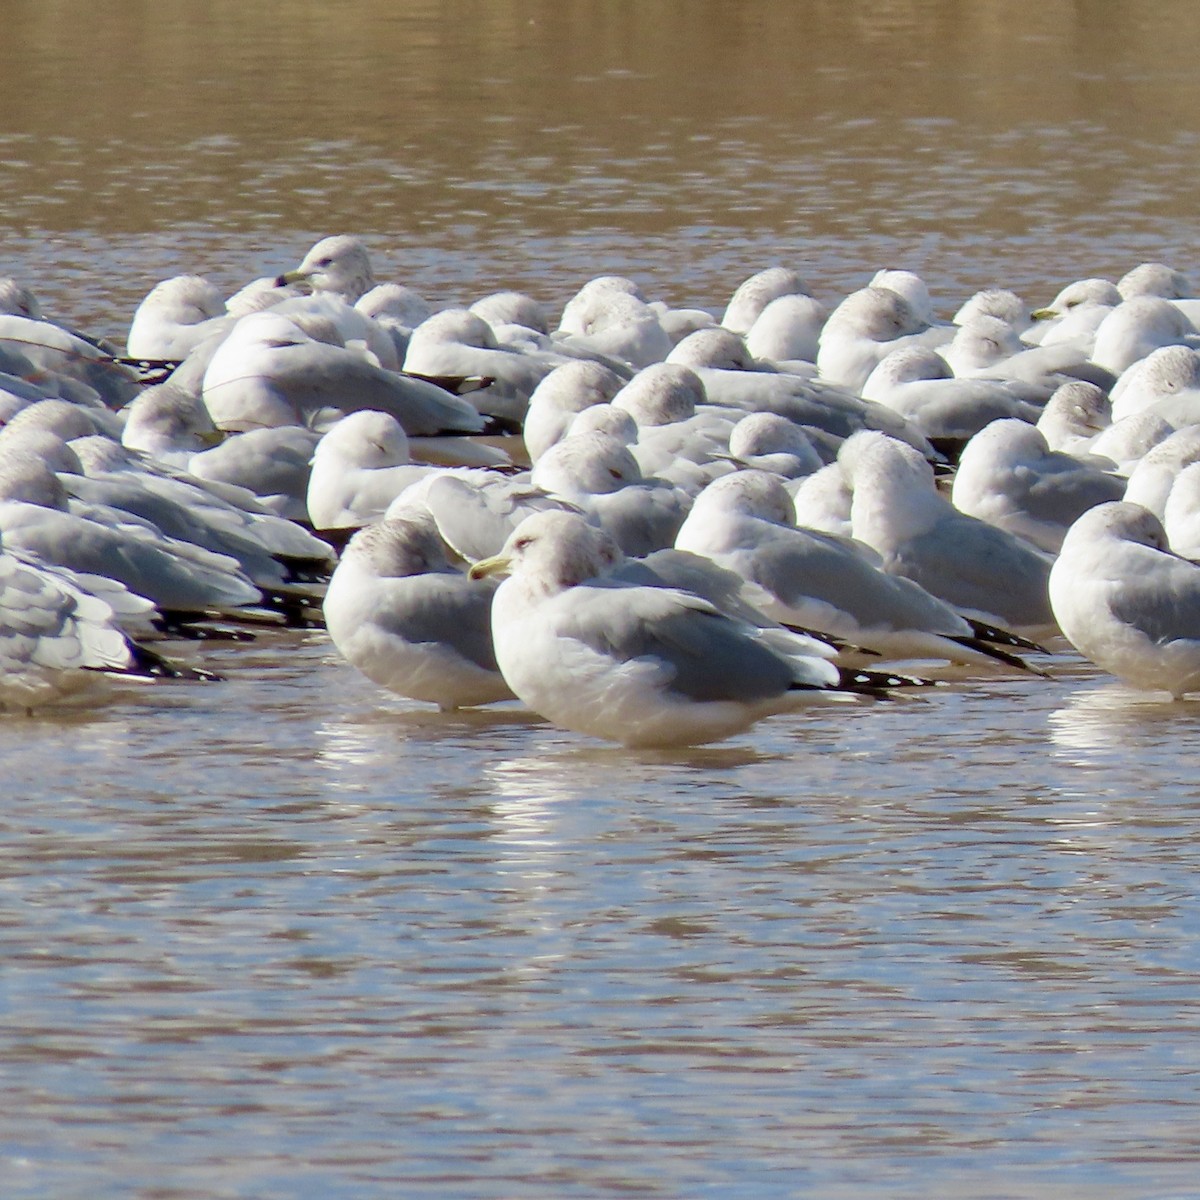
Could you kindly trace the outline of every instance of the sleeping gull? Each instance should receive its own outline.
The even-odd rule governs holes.
[[[1081,380],[1073,380],[1060,385],[1050,397],[1036,421],[1037,428],[1041,431],[1050,449],[1076,455],[1087,455],[1094,440],[1112,424],[1112,406],[1106,393],[1097,385]]]
[[[905,345],[918,344],[936,346],[949,340],[954,332],[953,327],[933,327],[917,312],[906,298],[888,288],[870,286],[849,294],[833,311],[822,331],[819,350],[816,362],[821,378],[856,393],[860,392],[872,370],[888,353]]]
[[[127,335],[126,354],[133,358],[149,360],[181,360],[207,338],[227,332],[235,320],[227,312],[224,298],[215,285],[203,277],[195,275],[181,275],[158,282],[137,306]]]
[[[1188,559],[1200,559],[1200,461],[1184,467],[1174,478],[1164,506],[1163,523],[1172,550]]]
[[[316,530],[337,530],[360,527],[383,516],[389,505],[403,490],[436,468],[411,462],[408,438],[399,422],[388,413],[364,410],[344,416],[323,435],[313,451],[307,494],[307,510],[310,523]]]
[[[374,682],[394,693],[449,709],[493,703],[512,696],[497,667],[491,639],[490,612],[496,581],[471,579],[449,565],[436,530],[430,521],[412,517],[386,520],[365,527],[352,537],[331,579],[323,606],[329,636],[344,658]]]
[[[470,403],[430,383],[378,367],[347,348],[318,341],[304,332],[296,321],[271,310],[241,318],[213,354],[203,378],[203,401],[217,427],[233,431],[296,424],[321,429],[349,412],[372,408],[395,415],[409,435],[482,431],[486,422]]]
[[[1030,421],[1036,420],[1039,410],[1022,395],[1022,387],[1009,381],[980,378],[958,378],[942,355],[932,348],[918,345],[898,348],[887,355],[877,364],[863,386],[862,397],[890,407],[914,425],[943,452],[968,439],[992,421],[1006,417],[1016,417]]]
[[[1070,529],[1050,576],[1050,598],[1062,632],[1082,655],[1137,689],[1168,692],[1177,699],[1200,688],[1200,565],[1173,554],[1159,518],[1137,504],[1123,501],[1103,504],[1088,511]]]
[[[529,477],[531,485],[580,509],[610,534],[626,555],[642,556],[672,545],[692,503],[688,493],[653,477],[645,479],[631,450],[611,435],[600,431],[569,436],[548,449],[535,463]]]
[[[123,676],[142,679],[162,677],[216,678],[207,672],[175,667],[130,639],[108,601],[90,593],[69,578],[0,548],[0,707],[28,710],[78,694],[91,695],[98,680]]]
[[[736,288],[725,309],[720,323],[727,329],[741,336],[747,335],[765,309],[775,300],[787,296],[802,296],[811,297],[811,289],[799,274],[792,269],[781,266],[773,266],[760,271],[746,279]]]
[[[622,556],[609,537],[575,514],[546,512],[530,517],[512,534],[501,553],[472,567],[473,578],[509,573],[493,600],[492,625],[497,661],[513,692],[532,710],[563,728],[633,746],[693,745],[714,741],[744,730],[761,717],[790,709],[811,698],[859,692],[875,695],[905,681],[903,677],[841,671],[826,658],[812,653],[812,639],[799,639],[797,654],[782,653],[778,634],[730,618],[699,597],[682,591],[624,583],[610,573]]]
[[[627,381],[621,376],[598,362],[576,361],[557,366],[540,381],[530,396],[522,433],[527,452],[531,462],[535,462],[549,448],[566,435],[575,416],[591,405],[611,402]]]
[[[881,570],[875,553],[855,541],[794,526],[792,501],[781,480],[765,471],[747,470],[716,480],[698,496],[677,538],[675,548],[707,557],[745,580],[745,598],[771,619],[816,630],[895,658],[932,658],[978,665],[990,659],[1025,666],[1006,651],[997,651],[966,619],[913,581]],[[1015,645],[1013,636],[989,631]]]
[[[488,405],[492,412],[518,420],[524,417],[532,394],[546,375],[569,360],[562,356],[538,351],[525,352],[502,346],[488,323],[474,312],[461,308],[449,308],[434,314],[414,328],[408,342],[404,364],[405,371],[427,376],[463,376],[484,377],[492,380],[487,390]]]
[[[829,314],[827,308],[813,296],[795,294],[778,297],[767,305],[744,336],[748,350],[757,358],[783,363],[815,363],[819,347],[820,333]]]
[[[1189,319],[1169,301],[1156,296],[1136,296],[1119,304],[1108,313],[1096,329],[1091,361],[1117,375],[1158,348],[1167,345],[1196,344],[1197,332]]]
[[[908,577],[960,611],[993,624],[1010,627],[1048,627],[1054,624],[1045,585],[1053,558],[1021,538],[958,511],[938,492],[931,466],[908,445],[874,432],[863,432],[846,441],[838,457],[853,494],[851,514],[854,537],[875,548],[888,571]]]
[[[771,411],[841,439],[862,428],[877,428],[910,442],[927,454],[935,454],[925,438],[914,426],[889,408],[861,398],[845,387],[807,374],[795,373],[753,358],[742,339],[724,328],[698,330],[676,345],[667,362],[688,367],[701,379],[709,404],[752,412]]]
[[[951,501],[958,510],[1023,537],[1050,553],[1058,552],[1066,531],[1083,512],[1097,504],[1122,498],[1126,481],[1063,453],[1050,450],[1041,431],[1021,419],[996,420],[971,438],[961,454],[952,487]]]

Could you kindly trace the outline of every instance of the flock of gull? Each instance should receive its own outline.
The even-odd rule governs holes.
[[[159,281],[136,309],[121,347],[46,318],[27,285],[0,279],[0,704],[21,711],[60,701],[115,677],[213,679],[180,651],[185,640],[254,638],[256,628],[323,626],[340,655],[383,689],[446,709],[514,700],[563,728],[631,745],[700,744],[740,732],[762,717],[816,702],[870,702],[987,672],[1046,674],[1054,668],[1045,643],[1060,634],[1083,655],[1134,687],[1179,696],[1200,689],[1200,417],[1200,303],[1179,271],[1146,262],[1117,281],[1080,279],[1036,312],[1011,290],[984,289],[943,320],[918,274],[890,269],[828,307],[793,269],[769,267],[741,283],[722,312],[671,307],[619,275],[590,279],[554,317],[535,297],[508,290],[437,311],[408,286],[376,282],[364,243],[345,235],[320,240],[294,270],[252,282],[229,298],[198,274]]]

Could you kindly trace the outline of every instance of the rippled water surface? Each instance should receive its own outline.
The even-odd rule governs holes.
[[[444,716],[378,693],[310,632],[197,651],[227,682],[126,690],[96,709],[0,722],[2,1194],[15,1197],[538,1197],[1127,1198],[1200,1195],[1200,800],[1195,763],[1200,707],[1137,697],[1064,652],[1050,681],[995,677],[889,705],[821,708],[772,719],[718,747],[675,754],[629,753],[553,729],[515,707]],[[555,306],[591,274],[622,270],[665,299],[719,308],[742,277],[776,261],[800,267],[830,300],[887,264],[921,270],[946,316],[974,288],[998,281],[1041,303],[1067,281],[1159,258],[1194,274],[1199,11],[1192,3],[655,3],[159,3],[10,0],[0,52],[0,195],[5,271],[27,279],[56,314],[115,335],[156,279],[194,269],[227,286],[290,266],[321,233],[360,232],[381,268],[443,303],[519,285]]]

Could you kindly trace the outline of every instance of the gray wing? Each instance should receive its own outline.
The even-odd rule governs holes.
[[[913,580],[953,607],[997,615],[1007,624],[1024,625],[1054,624],[1047,584],[1053,559],[1028,543],[989,524],[958,514],[950,514],[927,532],[908,541],[886,560],[888,570]]]
[[[411,643],[440,643],[448,646],[479,667],[493,671],[498,671],[492,639],[490,618],[492,597],[500,581],[493,579],[475,581],[456,572],[424,574],[393,581],[397,586],[388,589],[389,603],[372,614],[371,621],[381,629]]]
[[[1084,512],[1098,504],[1123,498],[1126,481],[1102,472],[1090,470],[1073,461],[1062,465],[1054,463],[1050,470],[1031,470],[1019,472],[1025,487],[1023,507],[1034,518],[1068,526]]]
[[[669,689],[694,701],[728,701],[750,703],[781,695],[798,681],[795,665],[752,638],[744,626],[720,614],[703,600],[663,588],[584,586],[572,590],[570,608],[556,624],[557,631],[621,662],[650,658],[670,673]]]
[[[485,421],[469,402],[425,381],[379,368],[349,351],[319,343],[307,343],[289,349],[281,369],[273,375],[273,382],[303,414],[308,415],[328,406],[347,413],[370,408],[393,414],[409,435],[427,435],[448,431],[469,433],[481,431]]]
[[[747,577],[801,612],[806,599],[818,600],[848,615],[860,629],[898,630],[909,629],[954,634],[968,632],[958,626],[955,616],[918,584],[885,574],[840,538],[812,531],[780,529],[738,562],[745,567]],[[854,632],[848,628],[829,632]]]
[[[1139,630],[1156,643],[1163,644],[1182,639],[1200,640],[1200,566],[1167,554],[1154,553],[1151,569],[1139,574],[1127,573],[1120,587],[1111,593],[1109,604],[1113,615],[1119,620]]]

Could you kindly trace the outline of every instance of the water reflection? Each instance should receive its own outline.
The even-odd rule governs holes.
[[[1139,692],[1112,680],[1094,688],[1082,688],[1071,693],[1065,705],[1050,714],[1049,727],[1054,744],[1064,752],[1074,752],[1072,758],[1082,766],[1104,761],[1128,762],[1130,747],[1136,747],[1139,759],[1147,758],[1168,769],[1182,746],[1195,736],[1200,725],[1200,702],[1191,699],[1175,702],[1165,694]]]

